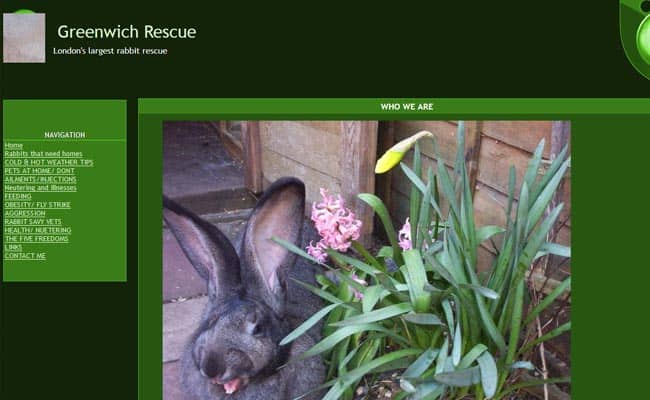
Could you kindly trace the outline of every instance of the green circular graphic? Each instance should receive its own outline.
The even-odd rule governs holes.
[[[27,9],[21,9],[17,10],[13,13],[20,14],[27,14],[34,13],[34,11]]]
[[[639,26],[636,37],[637,47],[640,55],[643,60],[648,64],[650,64],[650,14],[643,19],[643,20]]]

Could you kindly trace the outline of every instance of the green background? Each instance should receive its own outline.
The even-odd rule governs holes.
[[[137,97],[375,97],[388,99],[395,97],[649,97],[650,83],[630,65],[620,44],[618,2],[583,1],[498,3],[430,2],[428,7],[410,5],[318,4],[316,12],[292,5],[186,1],[167,5],[157,2],[44,2],[36,0],[2,0],[2,12],[25,8],[47,13],[47,46],[66,47],[73,44],[57,38],[53,29],[62,24],[73,26],[110,26],[120,23],[197,26],[200,34],[195,41],[100,42],[110,47],[131,44],[169,47],[168,58],[73,58],[49,55],[45,64],[0,64],[0,94],[5,98],[128,99],[128,192],[127,281],[86,283],[0,283],[0,398],[137,399],[138,389],[138,355],[151,356],[143,360],[143,384],[159,385],[160,351],[160,281],[138,278],[138,221],[160,225],[160,216],[138,212],[138,151],[154,170],[160,167],[158,137],[143,138],[150,149],[138,143]],[[648,274],[645,267],[646,229],[650,221],[645,210],[644,192],[649,126],[648,116],[619,114],[579,115],[558,111],[547,118],[573,119],[572,197],[578,206],[572,208],[574,290],[573,309],[573,399],[640,398],[646,370],[629,365],[629,359],[645,360],[650,356],[642,323]],[[142,183],[141,198],[160,201],[155,189],[161,177],[152,171]],[[160,270],[160,254],[148,254],[152,263],[142,265],[140,272],[155,274]],[[139,318],[137,303],[139,286],[150,305]],[[162,115],[152,115],[140,122],[161,129]],[[154,336],[143,336],[143,347],[138,352],[138,327]],[[159,228],[153,237],[141,239],[159,247]],[[149,386],[151,398],[159,388]]]
[[[82,152],[84,159],[93,161],[94,167],[74,167],[77,191],[68,193],[32,193],[32,201],[62,201],[71,203],[70,210],[46,210],[46,218],[61,218],[63,226],[71,228],[72,234],[68,236],[69,244],[23,244],[23,251],[46,252],[47,261],[3,261],[3,281],[125,281],[126,274],[126,102],[118,100],[102,100],[83,101],[61,100],[32,101],[26,100],[5,100],[3,104],[3,142],[22,143],[24,151],[59,151]],[[43,132],[61,130],[86,132],[86,139],[43,139]]]
[[[604,365],[625,365],[630,350],[646,340],[645,330],[621,328],[627,323],[633,323],[634,304],[643,304],[646,281],[640,277],[647,273],[640,268],[645,236],[636,236],[630,228],[645,218],[638,211],[643,209],[644,197],[638,193],[639,186],[634,184],[635,172],[644,170],[644,150],[634,144],[650,131],[650,109],[648,100],[598,99],[421,99],[422,102],[433,102],[446,112],[404,113],[374,112],[384,99],[347,99],[339,101],[331,99],[251,99],[247,101],[222,99],[142,99],[138,108],[144,112],[139,118],[140,180],[141,186],[139,195],[140,261],[142,266],[161,265],[160,210],[149,205],[161,201],[161,145],[162,123],[166,120],[275,119],[341,119],[370,118],[382,120],[405,119],[572,120],[572,342],[572,399],[637,398],[640,389],[634,385],[594,384],[621,378],[620,372]],[[139,343],[141,399],[160,398],[162,385],[161,358],[162,305],[161,268],[140,269],[140,291],[139,306],[141,318]],[[625,369],[625,379],[644,379],[644,370]]]

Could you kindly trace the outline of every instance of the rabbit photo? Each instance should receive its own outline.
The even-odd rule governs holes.
[[[313,329],[289,344],[280,347],[279,342],[319,307],[318,298],[294,283],[293,279],[313,282],[317,266],[296,259],[295,255],[270,239],[274,237],[302,246],[305,205],[305,185],[297,178],[280,178],[266,190],[253,209],[239,240],[233,245],[217,227],[168,198],[163,199],[163,218],[192,265],[208,285],[208,301],[199,323],[181,355],[181,390],[187,400],[232,399],[252,399],[277,400],[292,399],[311,392],[305,399],[318,399],[323,394],[315,390],[324,381],[325,369],[320,357],[301,359],[300,355],[319,340],[319,329]]]

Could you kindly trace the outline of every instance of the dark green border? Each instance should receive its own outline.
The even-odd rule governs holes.
[[[526,119],[549,120],[567,119],[572,121],[572,203],[579,207],[572,207],[573,288],[572,309],[572,398],[577,400],[601,398],[636,398],[641,388],[638,384],[646,379],[642,368],[626,368],[628,359],[647,341],[645,330],[634,328],[640,314],[630,314],[646,305],[645,252],[647,234],[637,235],[629,227],[645,221],[645,197],[638,193],[647,178],[639,172],[647,170],[645,147],[637,140],[650,132],[650,99],[431,99],[440,109],[429,113],[377,112],[378,104],[388,99],[145,99],[139,102],[139,307],[139,394],[141,399],[160,399],[162,391],[161,334],[162,329],[161,222],[161,134],[163,120],[291,119],[372,119],[385,120],[448,119],[519,120]],[[431,100],[408,100],[419,102]]]

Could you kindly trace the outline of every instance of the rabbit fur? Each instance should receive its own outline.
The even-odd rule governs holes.
[[[269,239],[275,236],[298,245],[305,244],[301,239],[304,223],[305,185],[297,178],[281,178],[271,185],[257,203],[237,244],[238,252],[218,228],[172,201],[164,197],[163,217],[190,261],[201,277],[207,281],[209,300],[198,327],[191,337],[181,356],[181,378],[182,390],[187,400],[213,400],[217,399],[248,400],[282,400],[295,398],[317,388],[324,380],[325,370],[320,356],[293,360],[313,345],[320,335],[320,326],[316,326],[307,333],[285,346],[279,346],[280,340],[321,307],[319,299],[291,279],[312,283],[319,268],[303,259],[296,260],[296,256]],[[314,228],[308,227],[305,239],[314,239]],[[322,393],[313,392],[305,399],[318,399]]]

